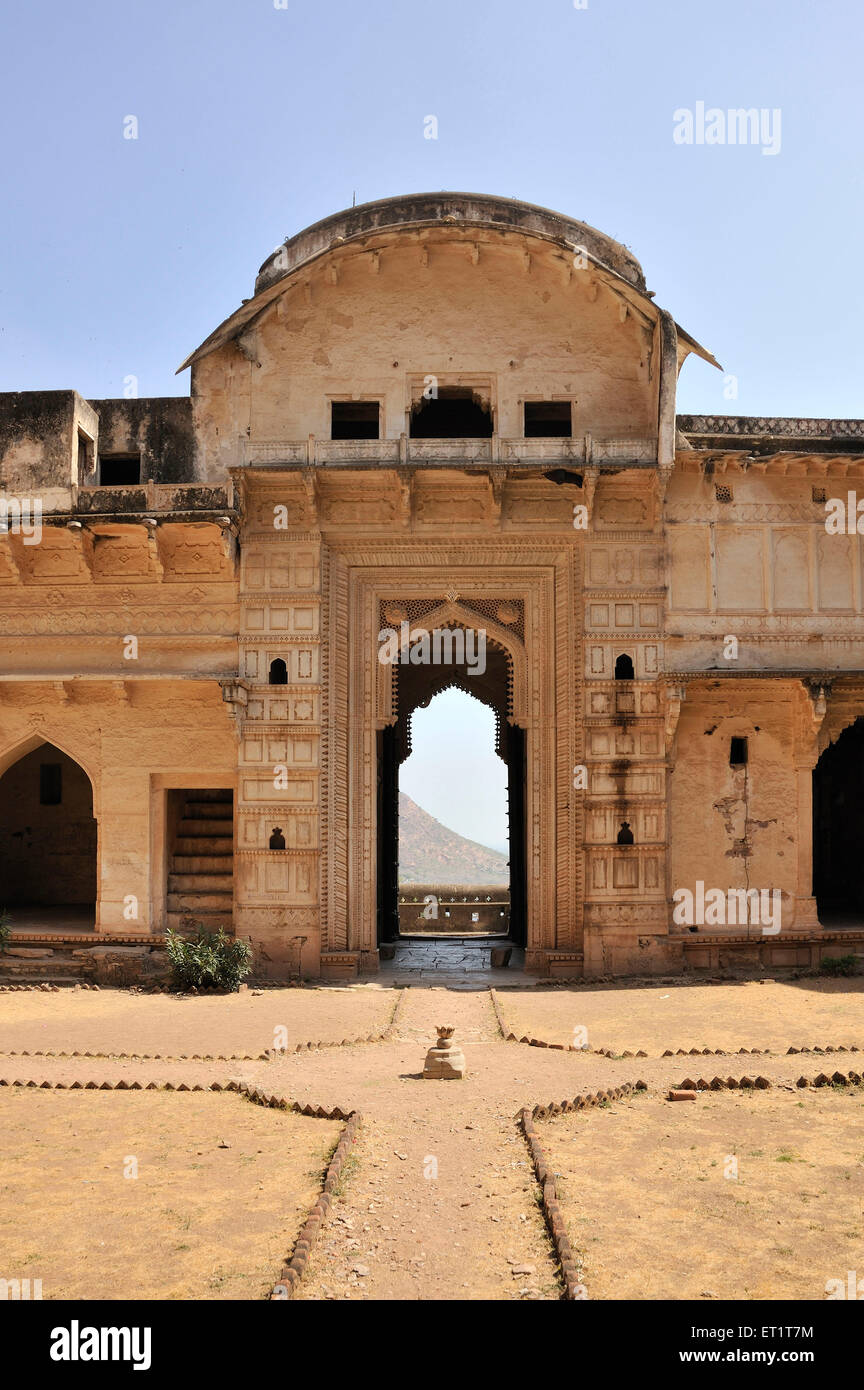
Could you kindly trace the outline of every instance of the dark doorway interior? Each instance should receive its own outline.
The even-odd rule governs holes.
[[[864,915],[864,718],[857,718],[821,756],[813,774],[813,885],[820,921],[834,925],[860,925]]]
[[[410,434],[412,438],[452,439],[459,438],[489,438],[493,432],[493,420],[488,404],[469,388],[453,387],[440,387],[437,395],[429,399],[423,398],[413,406],[410,422]]]
[[[399,665],[394,668],[398,714],[397,722],[378,733],[378,868],[378,943],[400,940],[399,898],[399,767],[411,752],[410,727],[412,713],[442,691],[455,686],[490,706],[497,714],[496,752],[506,764],[508,795],[509,903],[509,940],[515,945],[524,945],[526,928],[525,765],[525,735],[523,729],[508,723],[509,695],[509,670],[505,652],[487,646],[485,673],[469,675],[465,665]]]
[[[56,747],[46,743],[25,755],[0,777],[0,909],[9,908],[13,926],[32,925],[39,913],[46,924],[70,915],[79,929],[95,911],[97,887],[97,824],[94,818],[91,781],[80,765]]]

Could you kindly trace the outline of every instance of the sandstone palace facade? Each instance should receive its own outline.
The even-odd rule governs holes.
[[[676,416],[676,378],[689,353],[714,360],[647,291],[641,267],[625,247],[578,221],[505,198],[436,193],[396,198],[337,213],[286,241],[261,267],[253,295],[192,354],[189,398],[85,400],[72,390],[5,394],[0,407],[0,895],[19,947],[139,953],[160,944],[166,927],[200,920],[252,938],[260,975],[344,977],[376,968],[396,916],[396,794],[413,710],[445,685],[461,685],[493,708],[510,785],[511,934],[537,975],[644,974],[754,962],[793,966],[863,948],[864,522],[864,421]],[[483,632],[486,669],[378,660],[381,629]],[[759,892],[783,914],[758,919]]]

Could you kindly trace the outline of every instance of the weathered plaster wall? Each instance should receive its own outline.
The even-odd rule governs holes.
[[[41,498],[44,511],[70,506],[72,486],[92,481],[95,441],[98,431],[98,417],[92,406],[74,391],[25,392],[0,393],[0,492],[21,498]],[[90,442],[88,472],[79,471],[79,432]]]
[[[678,727],[673,767],[669,780],[669,893],[681,887],[694,891],[697,879],[709,888],[780,888],[783,928],[794,925],[799,887],[799,854],[812,829],[799,822],[796,723],[798,694],[792,681],[689,681]],[[748,761],[745,767],[730,767],[730,741],[734,736],[748,739]],[[703,925],[699,934],[719,929]]]
[[[194,481],[196,476],[196,439],[193,427],[192,403],[190,397],[165,397],[132,399],[98,399],[90,402],[99,417],[99,453],[140,454],[142,464],[141,479],[165,483]]]
[[[825,504],[812,494],[843,497],[857,485],[848,464],[802,457],[791,476],[780,469],[770,473],[751,468],[707,474],[690,466],[675,474],[669,486],[665,510],[669,564],[667,667],[670,671],[860,669],[864,650],[864,535],[827,534]],[[724,656],[724,642],[729,635],[737,639],[737,657]],[[717,488],[732,499],[718,501]]]
[[[643,436],[656,434],[657,363],[651,364],[652,334],[631,316],[622,321],[619,300],[586,272],[571,271],[571,260],[529,240],[430,242],[408,236],[405,243],[374,253],[347,249],[311,267],[242,336],[195,364],[192,390],[203,477],[218,478],[235,459],[238,439],[289,440],[330,436],[329,397],[370,397],[383,402],[382,437],[396,438],[405,430],[413,379],[436,375],[441,383],[491,385],[496,431],[505,438],[523,435],[522,399],[574,396],[574,433]]]

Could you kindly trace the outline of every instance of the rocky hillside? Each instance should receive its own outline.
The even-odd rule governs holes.
[[[446,827],[426,812],[404,793],[399,793],[399,881],[417,883],[508,885],[509,881],[507,857],[499,852],[463,837]]]

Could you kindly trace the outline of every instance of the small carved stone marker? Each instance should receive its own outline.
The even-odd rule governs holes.
[[[451,1040],[455,1029],[452,1027],[436,1026],[438,1036],[437,1045],[429,1049],[425,1061],[423,1073],[424,1079],[462,1079],[466,1071],[465,1057],[460,1047],[454,1046]]]

